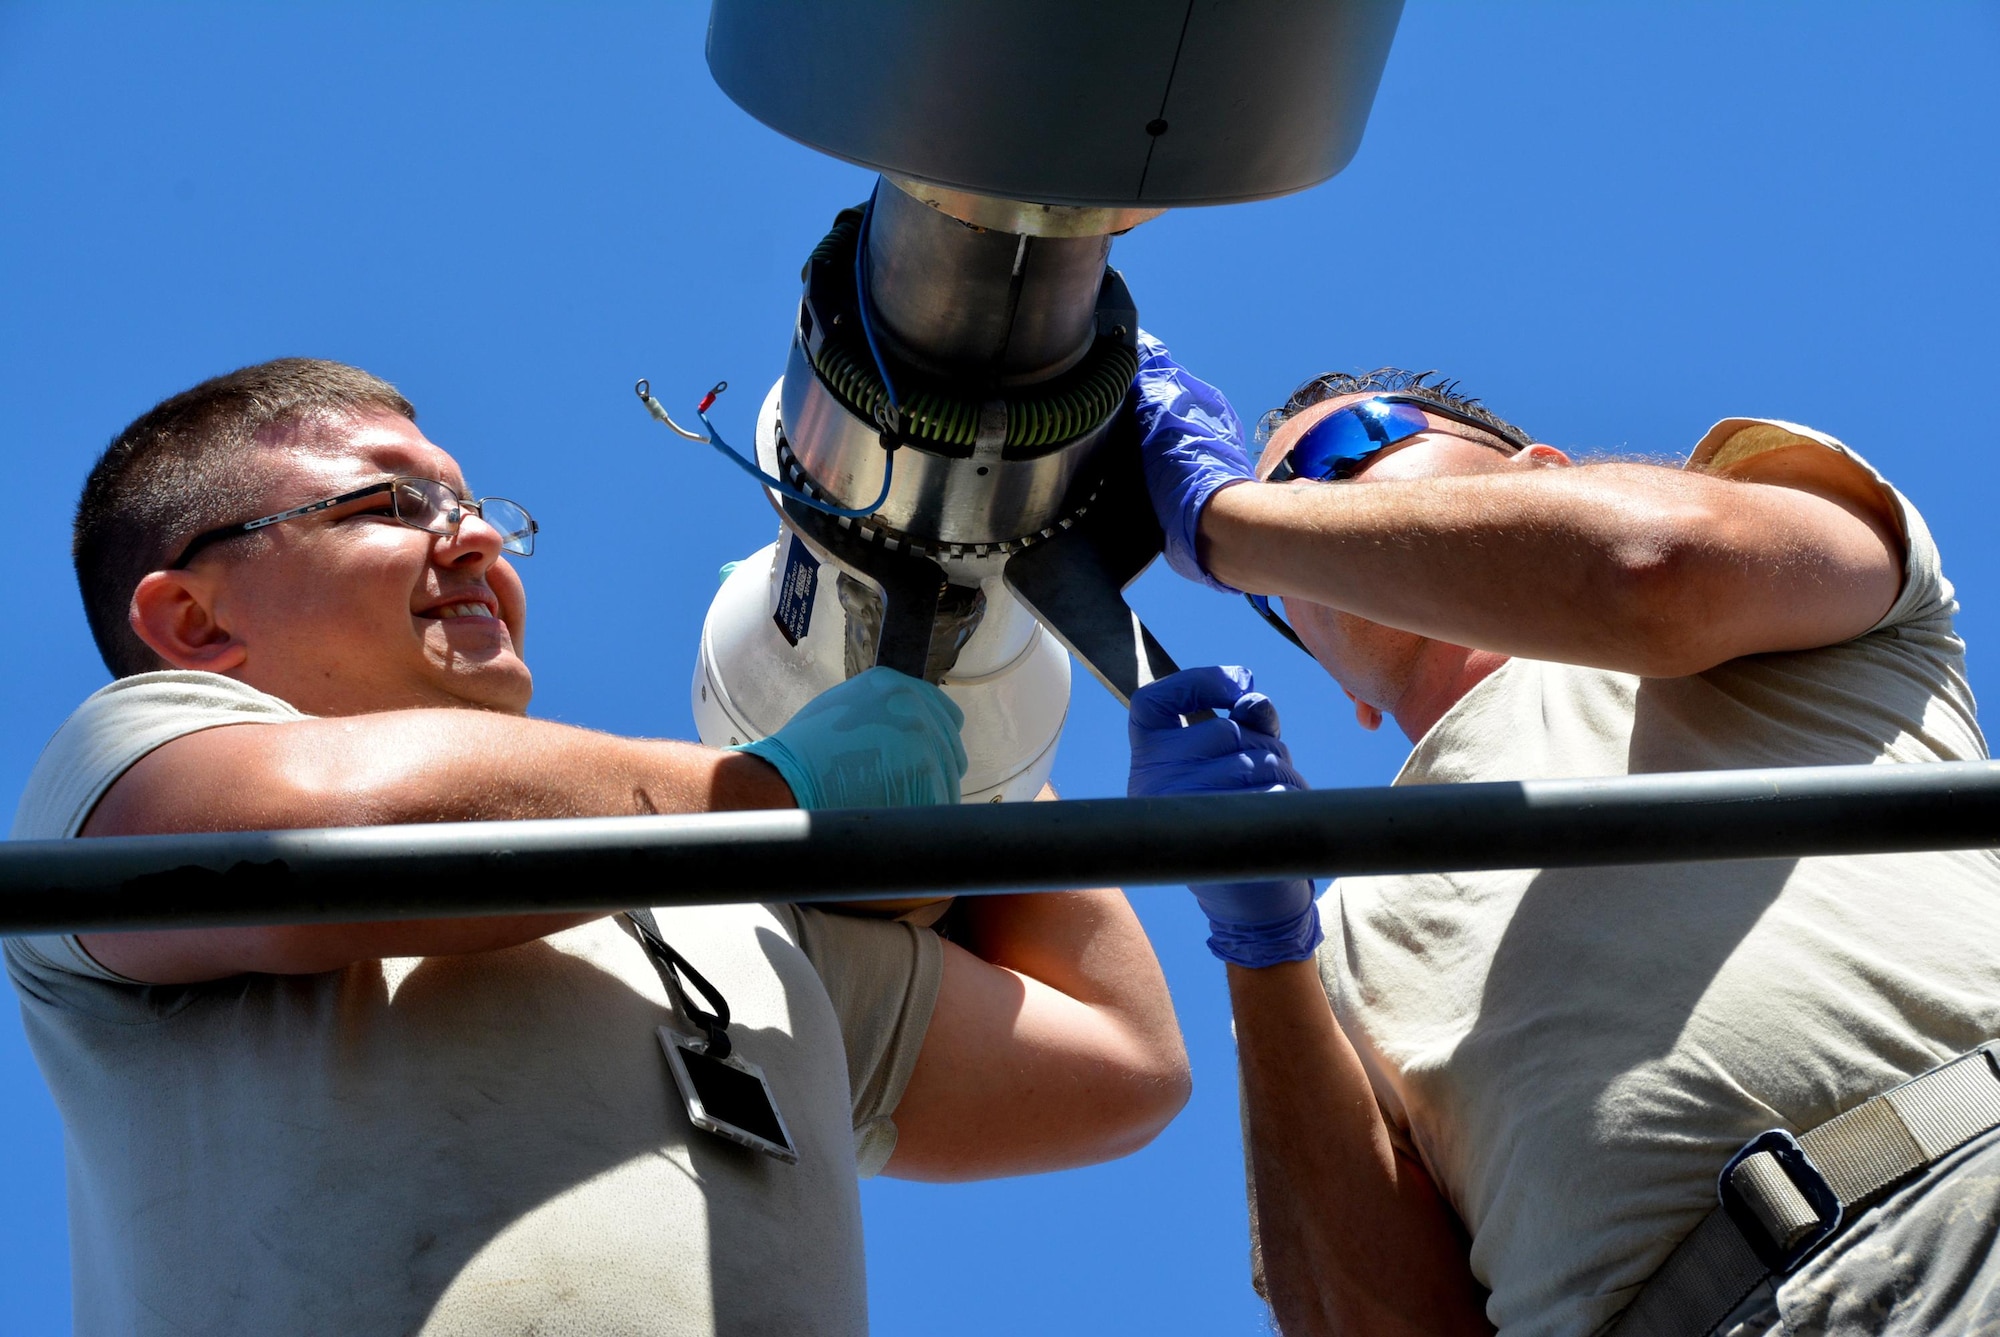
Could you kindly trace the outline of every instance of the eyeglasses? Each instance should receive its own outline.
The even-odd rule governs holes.
[[[1267,481],[1282,482],[1298,477],[1312,481],[1344,481],[1351,478],[1382,452],[1427,431],[1437,430],[1432,418],[1439,418],[1477,430],[1484,443],[1510,454],[1519,453],[1524,443],[1510,439],[1495,428],[1461,412],[1410,395],[1384,394],[1349,404],[1323,417],[1306,430],[1273,470]]]
[[[1350,480],[1383,452],[1428,431],[1437,430],[1431,419],[1440,418],[1477,430],[1485,443],[1512,455],[1524,448],[1522,443],[1467,415],[1414,396],[1385,393],[1347,405],[1326,415],[1306,430],[1269,474],[1268,481],[1283,482],[1295,479],[1336,482]],[[1246,599],[1259,616],[1300,650],[1311,653],[1293,628],[1271,606],[1268,595],[1246,594]]]
[[[462,499],[453,488],[435,479],[399,475],[386,481],[261,517],[204,531],[191,539],[167,569],[180,569],[208,545],[385,492],[391,499],[390,516],[404,525],[433,534],[456,536],[466,513],[478,516],[501,534],[503,550],[521,556],[532,556],[538,525],[519,504],[501,497]]]

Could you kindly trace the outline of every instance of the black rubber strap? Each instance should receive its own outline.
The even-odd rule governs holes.
[[[728,1058],[732,1047],[726,1031],[731,1015],[723,994],[665,940],[650,909],[627,910],[627,918],[634,924],[641,942],[677,1005],[708,1037],[707,1055],[717,1059]],[[689,995],[688,986],[698,991],[714,1007],[712,1013],[697,1005]]]

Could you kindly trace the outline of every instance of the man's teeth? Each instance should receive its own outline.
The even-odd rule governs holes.
[[[478,603],[463,603],[441,607],[433,612],[433,616],[440,619],[447,619],[465,616],[490,616],[489,611],[485,605]]]

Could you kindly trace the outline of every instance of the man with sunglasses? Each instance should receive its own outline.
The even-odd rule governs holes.
[[[1999,1319],[2000,1073],[1979,1047],[2000,1034],[2000,863],[1990,851],[1340,879],[1316,905],[1310,881],[1196,887],[1232,989],[1264,1289],[1285,1332],[1595,1334],[1625,1313],[1628,1334],[1987,1331]],[[1416,747],[1396,783],[1437,784],[1724,768],[1984,759],[1939,553],[1916,510],[1858,455],[1827,435],[1777,420],[1729,418],[1707,433],[1682,468],[1618,461],[1580,465],[1428,377],[1395,372],[1315,378],[1264,420],[1254,467],[1228,402],[1148,339],[1134,397],[1147,477],[1175,571],[1249,602],[1335,679],[1365,729],[1392,717]],[[1242,668],[1187,670],[1140,691],[1131,705],[1134,795],[1303,788],[1269,702]]]
[[[29,1037],[65,1121],[78,1333],[860,1333],[867,1323],[856,1171],[947,1181],[1055,1169],[1122,1155],[1146,1143],[1186,1099],[1186,1066],[1165,985],[1133,914],[1116,891],[987,899],[955,916],[953,942],[910,924],[777,905],[24,938],[4,945]],[[515,566],[543,537],[519,503],[471,494],[455,461],[418,431],[409,401],[373,375],[333,363],[290,358],[222,376],[161,403],[121,433],[92,472],[76,517],[76,566],[92,629],[114,678],[59,729],[27,785],[13,835],[31,838],[740,809],[956,802],[964,763],[957,709],[931,685],[878,669],[828,691],[772,738],[740,751],[609,735],[528,718],[524,588]]]

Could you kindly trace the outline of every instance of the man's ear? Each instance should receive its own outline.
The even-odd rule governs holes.
[[[1535,443],[1513,456],[1513,463],[1518,467],[1571,467],[1574,463],[1566,453],[1555,447],[1542,443]]]
[[[171,668],[222,673],[241,665],[247,657],[247,648],[216,619],[207,582],[185,571],[166,570],[147,573],[135,588],[128,615],[133,632]]]
[[[1384,718],[1382,711],[1378,708],[1360,700],[1354,693],[1343,687],[1343,691],[1354,705],[1357,724],[1365,730],[1371,732],[1379,730]]]

